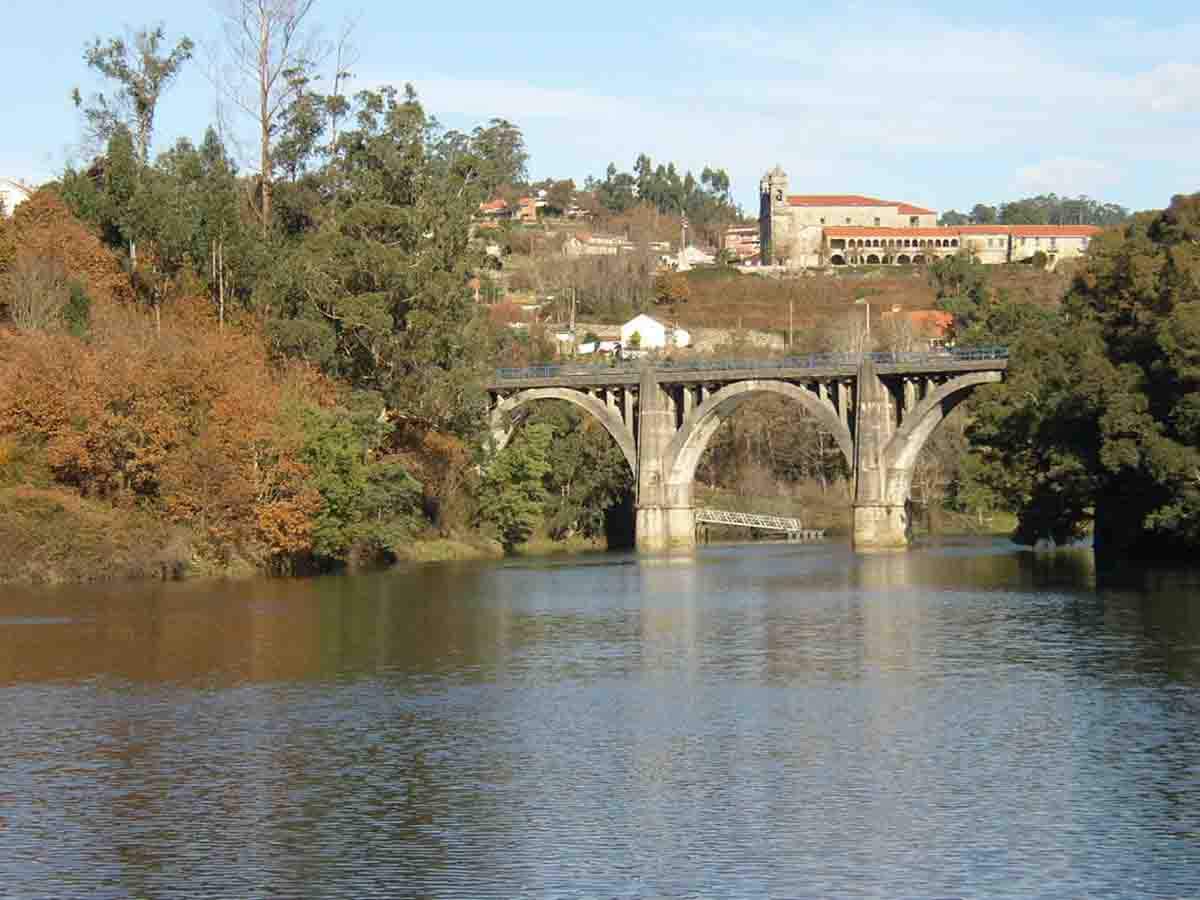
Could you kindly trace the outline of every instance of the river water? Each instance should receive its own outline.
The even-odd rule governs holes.
[[[1037,557],[1000,542],[938,543],[903,554],[860,557],[837,545],[722,546],[682,560],[615,555],[417,567],[374,575],[310,580],[124,586],[32,592],[0,589],[0,890],[3,898],[331,897],[356,898],[1200,897],[1200,571],[1099,581],[1086,554]]]

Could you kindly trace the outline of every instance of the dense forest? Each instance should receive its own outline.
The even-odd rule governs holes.
[[[442,128],[411,88],[348,91],[341,44],[324,57],[303,52],[308,3],[283,40],[229,48],[236,60],[268,59],[267,74],[229,85],[259,137],[254,167],[239,167],[219,128],[202,126],[154,155],[156,114],[194,48],[156,28],[85,47],[84,64],[107,81],[108,93],[74,97],[96,154],[41,189],[0,224],[0,579],[43,581],[194,572],[303,572],[404,558],[422,548],[447,555],[515,548],[532,539],[598,539],[628,515],[632,475],[607,433],[572,408],[552,404],[530,411],[503,452],[489,454],[482,378],[496,363],[548,358],[553,349],[534,330],[513,329],[474,293],[491,264],[474,224],[482,201],[531,188],[522,130],[503,118],[463,132]],[[1004,511],[1018,515],[1018,536],[1066,541],[1095,528],[1098,547],[1117,553],[1188,553],[1200,542],[1200,201],[1195,195],[1106,231],[1077,272],[1056,275],[1054,297],[1012,291],[1001,274],[961,256],[940,261],[919,274],[953,322],[958,343],[1011,343],[1014,358],[1007,383],[982,391],[939,432],[922,461],[913,499],[928,510],[952,510],[973,521]],[[590,309],[612,311],[763,300],[769,322],[784,322],[794,301],[811,302],[793,349],[896,347],[913,336],[879,327],[867,338],[833,278],[769,282],[749,276],[734,290],[708,272],[661,274],[649,255],[621,255],[567,273],[552,255],[526,275],[541,289],[570,287]],[[717,433],[700,473],[705,489],[843,510],[850,491],[839,455],[814,424],[766,400],[751,404]],[[651,235],[668,214],[710,229],[737,218],[725,172],[707,168],[698,180],[642,156],[633,169],[587,185],[610,214]],[[538,181],[561,207],[575,201],[571,181]],[[272,20],[229,30],[244,37],[284,25]],[[853,296],[886,303],[865,280]],[[505,227],[504,241],[522,240],[521,229]],[[747,352],[734,336],[722,352]]]
[[[511,545],[507,503],[528,485],[480,478],[486,416],[480,378],[515,338],[475,303],[471,280],[484,258],[471,229],[479,204],[500,187],[526,179],[521,130],[500,119],[465,133],[440,128],[411,89],[318,93],[315,67],[279,40],[269,50],[277,79],[246,86],[261,99],[261,168],[252,175],[240,171],[215,127],[195,141],[182,137],[152,159],[155,115],[178,71],[191,60],[191,40],[169,44],[161,27],[87,47],[84,62],[109,80],[109,94],[75,98],[98,154],[43,188],[0,225],[0,543],[8,549],[4,576],[37,580],[198,570],[305,571],[401,555],[417,535],[450,537],[480,544],[491,534]],[[596,531],[586,513],[567,523],[568,492],[549,514],[554,534]],[[296,41],[307,23],[286,23]],[[273,19],[242,32],[285,26]]]
[[[1127,226],[1106,232],[1093,244],[1087,265],[1075,279],[1061,307],[1036,313],[958,298],[973,331],[1003,338],[1013,347],[1013,365],[1005,384],[989,388],[975,405],[969,435],[981,454],[983,480],[1020,515],[1018,537],[1030,543],[1046,536],[1061,543],[1093,530],[1098,557],[1110,561],[1127,557],[1185,557],[1200,548],[1200,194],[1177,196],[1163,212],[1138,214]]]

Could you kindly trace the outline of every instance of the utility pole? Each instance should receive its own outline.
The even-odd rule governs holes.
[[[863,347],[863,353],[870,347],[870,305],[869,300],[865,297],[860,297],[854,300],[854,305],[864,305],[865,317],[865,333]]]
[[[789,295],[789,314],[788,337],[787,347],[789,351],[793,351],[793,298]]]

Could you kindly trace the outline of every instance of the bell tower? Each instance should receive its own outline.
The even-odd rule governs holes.
[[[760,239],[760,264],[765,265],[774,263],[775,254],[772,241],[783,239],[787,230],[787,225],[782,216],[787,208],[788,184],[788,176],[778,165],[763,176],[760,182],[760,215],[759,219]],[[776,216],[780,216],[780,221],[776,222]]]

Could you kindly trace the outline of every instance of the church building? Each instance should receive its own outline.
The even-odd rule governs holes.
[[[1092,226],[1011,225],[937,226],[938,212],[910,203],[852,194],[824,195],[791,195],[788,190],[788,176],[778,165],[764,176],[760,184],[759,232],[762,264],[784,265],[793,268],[817,268],[853,265],[912,265],[967,250],[981,262],[993,264],[1026,260],[1041,251],[1052,267],[1058,260],[1082,255],[1099,228]]]

